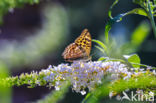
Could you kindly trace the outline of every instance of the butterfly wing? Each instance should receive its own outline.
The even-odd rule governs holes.
[[[82,58],[84,57],[84,52],[83,54],[82,50],[78,47],[79,46],[74,43],[73,43],[68,46],[67,47],[64,51],[62,55],[65,60],[70,61]]]
[[[90,55],[91,47],[92,43],[91,45],[91,36],[88,30],[89,29],[84,29],[79,37],[75,40],[75,44],[77,44],[81,50],[85,53],[86,56],[89,56]]]

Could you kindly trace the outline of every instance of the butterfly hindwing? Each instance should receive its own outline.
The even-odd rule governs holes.
[[[65,60],[72,60],[81,58],[85,55],[84,54],[78,46],[74,43],[73,43],[69,45],[65,50],[62,55],[63,56]]]

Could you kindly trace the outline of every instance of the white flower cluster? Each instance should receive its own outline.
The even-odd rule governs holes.
[[[72,87],[73,90],[82,94],[82,95],[86,94],[86,93],[85,89],[88,88],[89,90],[90,91],[96,88],[96,86],[102,82],[102,79],[106,73],[108,73],[112,76],[111,77],[112,80],[117,79],[121,77],[121,75],[124,75],[124,79],[128,79],[129,78],[134,74],[138,75],[136,73],[136,72],[129,71],[128,67],[126,65],[119,62],[108,62],[94,61],[96,62],[91,61],[89,62],[75,61],[70,66],[67,64],[61,64],[57,66],[53,66],[53,68],[51,65],[45,70],[40,71],[44,73],[47,75],[44,79],[48,82],[50,86],[54,86],[56,90],[59,90],[61,86],[66,80],[70,80]],[[140,72],[144,72],[142,69]],[[140,73],[138,72],[137,72],[138,74]]]

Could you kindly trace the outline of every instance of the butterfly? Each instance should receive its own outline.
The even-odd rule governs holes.
[[[62,54],[63,58],[67,61],[72,62],[76,60],[82,60],[87,61],[91,59],[90,54],[92,42],[91,41],[91,36],[88,30],[89,29],[84,29],[81,34],[74,42],[67,46]]]

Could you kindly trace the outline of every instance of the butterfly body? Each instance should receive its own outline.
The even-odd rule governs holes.
[[[65,60],[71,62],[75,61],[76,60],[83,60],[88,61],[88,59],[92,58],[90,57],[91,45],[91,36],[87,29],[84,29],[81,34],[74,42],[75,43],[72,43],[68,46],[67,46],[62,55]]]

